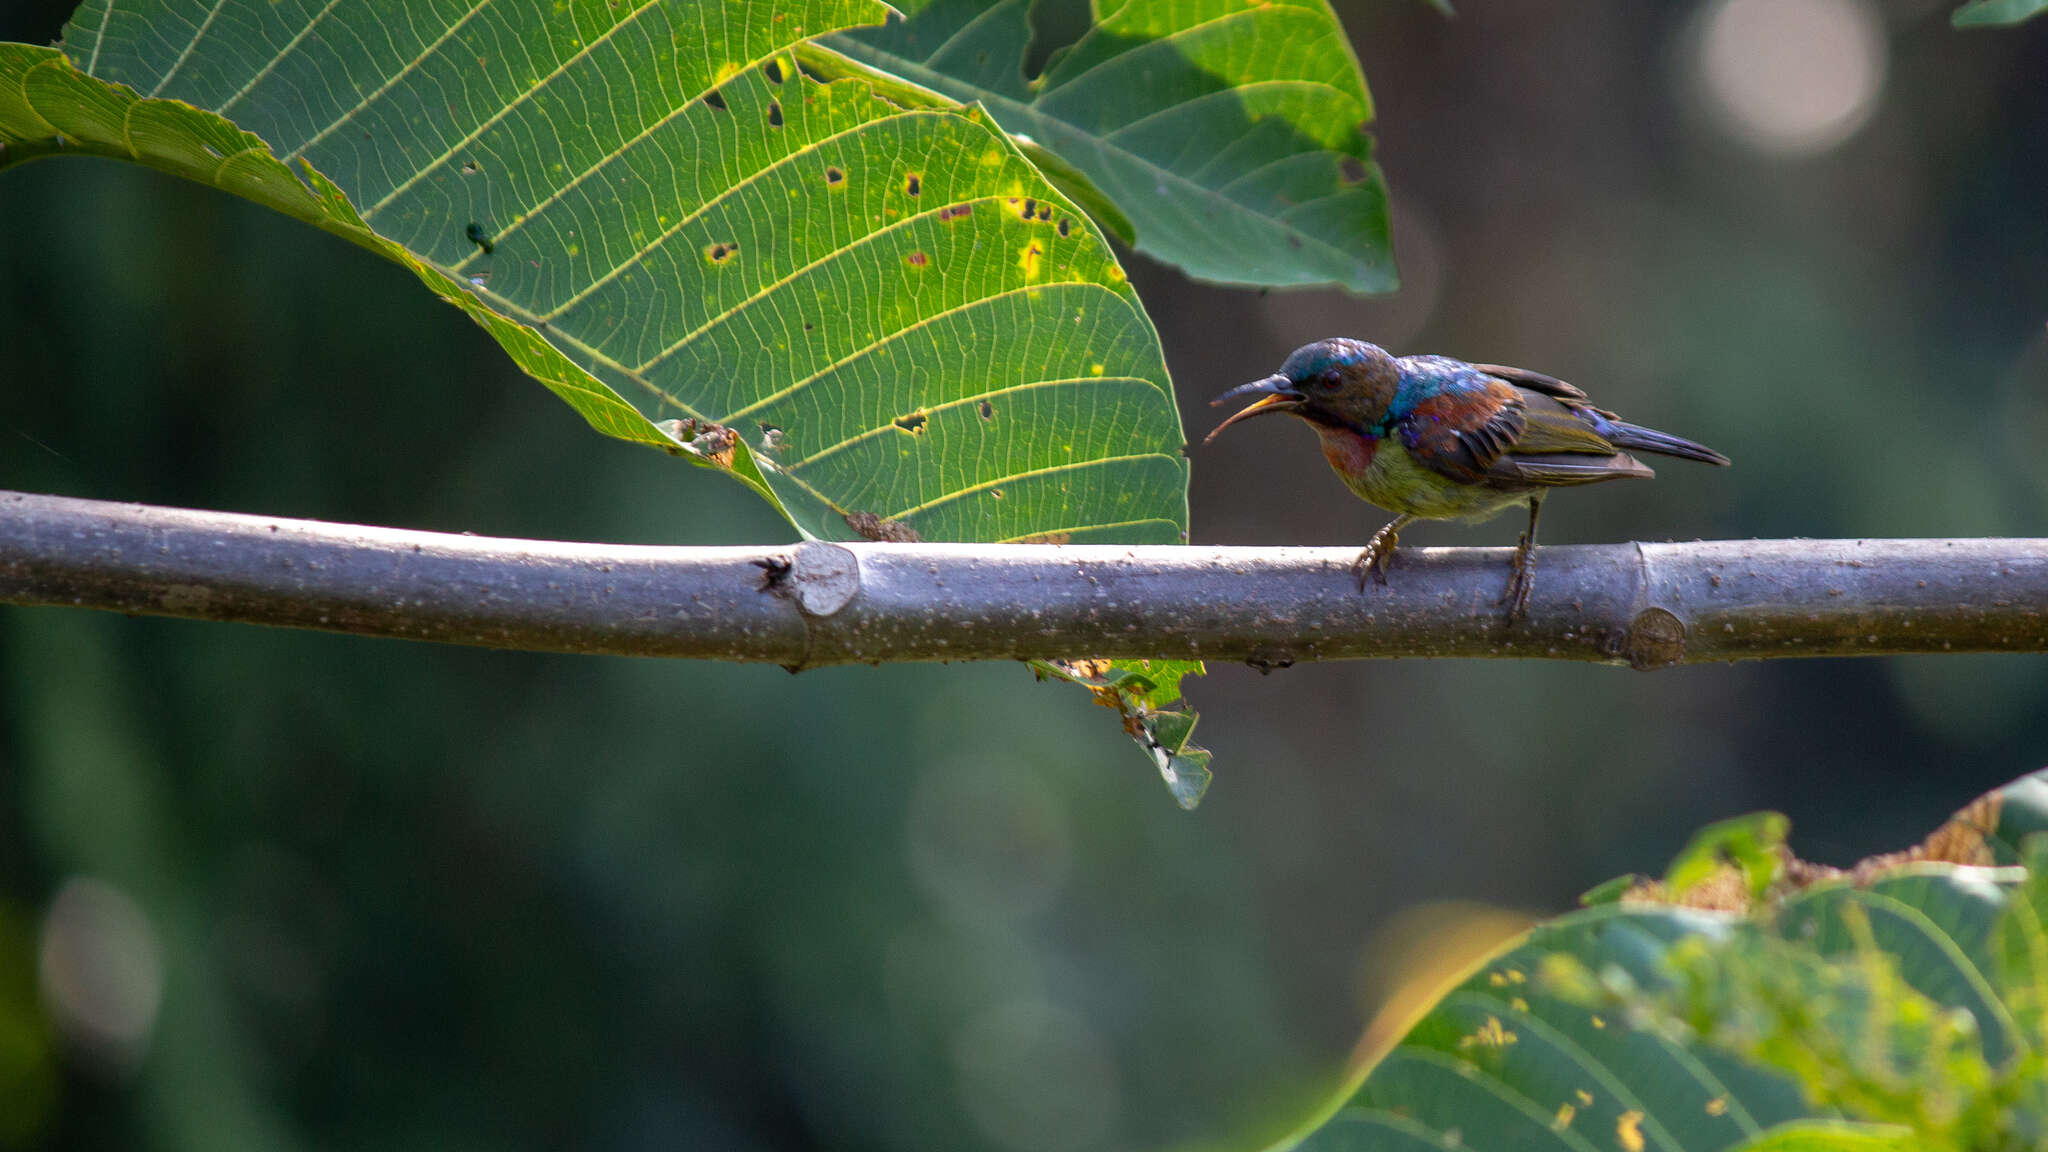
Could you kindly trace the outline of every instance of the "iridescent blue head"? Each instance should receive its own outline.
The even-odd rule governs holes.
[[[1400,384],[1400,367],[1393,356],[1375,344],[1346,338],[1329,338],[1296,349],[1284,362],[1279,373],[1232,389],[1212,402],[1212,406],[1248,396],[1256,400],[1230,417],[1205,438],[1204,444],[1237,421],[1272,412],[1285,412],[1318,424],[1361,430],[1374,427],[1384,418]]]

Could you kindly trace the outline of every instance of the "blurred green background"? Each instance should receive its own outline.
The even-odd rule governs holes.
[[[1388,926],[1432,902],[1477,901],[1548,915],[1612,873],[1656,869],[1706,820],[1766,806],[1790,813],[1802,855],[1839,864],[1916,839],[1962,801],[2048,760],[2048,659],[1951,657],[1630,671],[1523,663],[1371,663],[1260,674],[1227,666],[1190,685],[1219,779],[1199,812],[1182,814],[1107,714],[1014,666],[781,670],[500,653],[48,609],[0,608],[0,1147],[1113,1149],[1232,1145],[1275,1136],[1335,1082],[1384,982]],[[1389,299],[1209,289],[1128,256],[1174,368],[1192,440],[1217,418],[1205,401],[1310,339],[1337,334],[1561,374],[1632,418],[1727,450],[1733,471],[1689,468],[1552,502],[1544,540],[2043,534],[2048,522],[2048,20],[2007,32],[1954,33],[1945,0],[1467,0],[1449,21],[1418,1],[1339,4],[1376,96],[1405,290]],[[115,163],[64,159],[0,173],[0,488],[495,535],[664,544],[787,540],[788,528],[736,483],[597,436],[398,267],[238,200]],[[1195,454],[1193,539],[1210,543],[1358,543],[1381,519],[1341,490],[1300,427],[1264,421]],[[0,1],[0,38],[48,42],[69,5]],[[1412,529],[1411,543],[1509,544],[1506,523]]]

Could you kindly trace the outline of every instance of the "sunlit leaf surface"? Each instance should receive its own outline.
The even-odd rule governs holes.
[[[79,76],[37,49],[9,49],[0,120],[11,142],[134,157],[283,208],[403,262],[491,330],[522,363],[604,432],[689,453],[767,491],[806,534],[845,538],[879,523],[902,539],[1175,541],[1186,528],[1180,428],[1155,333],[1098,232],[987,122],[944,110],[902,111],[857,82],[821,84],[798,72],[786,50],[801,38],[883,16],[870,0],[826,0],[796,5],[666,2],[553,4],[310,2],[222,5],[181,0],[118,6],[95,0],[68,27],[63,48],[84,72],[152,100]]]

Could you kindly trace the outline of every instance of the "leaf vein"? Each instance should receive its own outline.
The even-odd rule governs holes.
[[[1028,469],[993,478],[949,492],[919,504],[905,508],[890,514],[884,518],[899,520],[918,514],[1004,483],[1121,463],[1155,459],[1174,461],[1174,457],[1155,452],[1143,452],[1071,461],[1036,469]]]
[[[509,101],[465,136],[426,164],[361,214],[366,221],[478,139],[485,133],[532,99],[533,95],[546,87],[646,13],[659,10],[660,0],[641,0],[640,4],[600,34],[566,56],[547,74],[534,83],[529,90]],[[478,9],[488,4],[491,0],[478,0]],[[420,59],[431,53],[422,53]]]
[[[995,397],[1038,389],[1096,382],[1135,381],[1152,384],[1143,377],[1121,376],[1090,376],[1039,380],[987,390],[921,409],[926,416]],[[784,467],[791,471],[804,467],[819,459],[885,432],[895,425],[892,420],[841,440]]]

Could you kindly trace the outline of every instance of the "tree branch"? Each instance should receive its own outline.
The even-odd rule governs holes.
[[[1359,590],[1348,569],[1357,549],[826,543],[710,548],[633,547],[494,539],[0,492],[0,602],[79,607],[519,649],[771,662],[793,667],[862,662],[1094,657],[1200,658],[1279,666],[1298,661],[1379,657],[1535,657],[1630,664],[1639,668],[1739,659],[1925,652],[2048,652],[2048,539],[1715,542],[1543,547],[1529,616],[1509,629],[1498,602],[1509,575],[1508,549],[1402,549],[1386,584]]]

